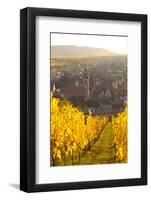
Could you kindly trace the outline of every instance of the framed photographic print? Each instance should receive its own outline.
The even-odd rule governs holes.
[[[21,10],[20,15],[20,134],[20,189],[27,192],[33,192],[78,189],[82,189],[139,185],[147,185],[147,16],[142,14],[109,13],[103,12],[68,10],[40,8],[26,8]]]

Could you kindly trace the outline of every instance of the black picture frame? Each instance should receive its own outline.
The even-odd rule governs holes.
[[[52,9],[44,8],[35,8],[29,7],[21,10],[20,13],[20,190],[27,192],[36,192],[53,191],[62,190],[85,189],[95,188],[116,187],[126,186],[141,185],[147,185],[147,15],[139,14],[114,13],[108,12],[100,12],[77,10]],[[36,109],[35,104],[36,100],[35,89],[36,85],[35,84],[36,75],[35,74],[36,70],[35,59],[35,20],[37,16],[47,16],[62,17],[75,18],[92,19],[115,20],[135,22],[141,22],[141,90],[141,157],[141,178],[124,179],[112,180],[105,180],[82,182],[59,183],[45,184],[36,184],[35,179],[36,169],[35,156],[36,152],[35,147],[36,143],[35,142],[36,133],[35,124],[35,113]]]

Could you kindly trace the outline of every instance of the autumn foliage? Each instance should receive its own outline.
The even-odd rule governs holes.
[[[117,162],[121,162],[123,163],[127,162],[127,117],[128,119],[127,114],[127,107],[126,107],[124,112],[119,113],[116,117],[112,117],[112,130],[114,137],[114,141],[116,148],[116,156]]]
[[[93,143],[98,137],[104,127],[108,121],[108,117],[102,116],[93,116],[89,111],[89,115],[85,115],[82,111],[75,107],[70,101],[66,100],[60,100],[59,98],[55,98],[51,96],[51,100],[50,98],[51,104],[51,119],[50,117],[51,124],[50,128],[51,152],[51,158],[54,166],[55,164],[56,166],[56,162],[60,161],[61,162],[64,158],[65,157],[72,156],[73,152],[76,153],[80,152]]]

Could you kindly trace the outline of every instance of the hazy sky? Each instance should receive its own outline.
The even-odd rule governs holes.
[[[111,36],[92,35],[68,34],[52,33],[51,33],[51,45],[71,45],[82,46],[86,46],[98,48],[104,48],[110,50],[114,52],[123,54],[127,54],[128,38],[129,37]]]

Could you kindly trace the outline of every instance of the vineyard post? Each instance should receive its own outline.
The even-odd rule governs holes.
[[[73,164],[73,149],[72,151],[72,166]]]
[[[80,162],[80,150],[79,152],[79,164]]]
[[[63,157],[64,159],[64,166],[65,164],[65,152]]]

